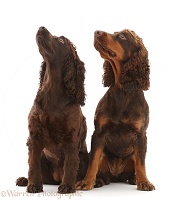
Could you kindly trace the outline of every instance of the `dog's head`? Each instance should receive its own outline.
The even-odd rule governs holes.
[[[84,64],[80,59],[77,53],[76,48],[70,40],[63,36],[57,37],[58,36],[54,36],[44,27],[40,27],[36,35],[36,39],[40,54],[41,54],[44,60],[42,63],[41,67],[40,76],[40,88],[38,89],[41,89],[46,71],[46,67],[47,65],[52,66],[54,71],[53,72],[59,67],[61,70],[61,74],[67,95],[71,98],[72,101],[81,104],[79,105],[84,105],[85,99],[84,83],[85,75],[85,69]],[[54,77],[56,73],[53,73]]]
[[[147,90],[149,87],[149,72],[150,74],[148,59],[148,53],[143,43],[141,38],[133,31],[126,29],[120,32],[115,32],[112,34],[101,31],[96,31],[94,35],[94,45],[96,49],[100,53],[101,57],[108,61],[111,65],[115,76],[118,75],[118,80],[124,90],[130,90],[134,89],[139,90]]]
[[[45,62],[49,62],[54,64],[56,62],[61,63],[59,62],[63,63],[67,56],[73,54],[75,57],[75,48],[72,44],[67,38],[63,36],[57,37],[58,36],[54,36],[44,27],[40,27],[36,35],[36,39],[38,47],[39,47],[39,51],[43,58]]]

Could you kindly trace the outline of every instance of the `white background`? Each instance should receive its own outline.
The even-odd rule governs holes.
[[[113,184],[89,191],[81,191],[72,196],[59,196],[56,192],[58,186],[44,186],[44,192],[39,195],[30,196],[29,198],[33,199],[40,196],[49,199],[85,199],[93,197],[101,198],[122,199],[147,199],[162,198],[167,195],[166,199],[170,199],[170,181],[171,177],[170,172],[170,118],[171,108],[170,104],[171,100],[170,92],[171,80],[170,50],[171,44],[171,33],[170,20],[171,18],[169,0],[154,1],[146,0],[121,0],[86,1],[72,0],[50,0],[46,1],[40,0],[31,1],[15,0],[0,0],[0,94],[0,198],[28,199],[25,188],[15,186],[15,179],[20,176],[27,176],[28,167],[27,162],[27,150],[26,143],[28,135],[27,122],[27,117],[38,89],[40,64],[42,63],[42,58],[38,51],[35,39],[36,32],[40,26],[44,26],[54,35],[58,36],[63,35],[70,39],[75,45],[80,59],[85,63],[86,73],[85,87],[87,96],[86,104],[83,108],[84,115],[86,116],[88,129],[87,136],[87,146],[89,151],[91,138],[94,128],[93,123],[94,111],[99,100],[107,89],[102,86],[102,68],[103,60],[93,46],[94,34],[94,30],[101,30],[112,33],[127,28],[134,30],[143,40],[148,51],[151,68],[151,90],[144,92],[150,108],[150,123],[148,129],[148,146],[146,160],[146,169],[149,180],[156,186],[156,190],[151,192],[142,192],[136,190],[136,186],[132,186],[125,184]]]

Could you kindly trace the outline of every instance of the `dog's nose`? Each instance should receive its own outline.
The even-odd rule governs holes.
[[[96,30],[94,34],[99,36],[103,34],[103,31],[97,30],[97,32]]]
[[[43,26],[42,25],[39,29],[39,31],[45,30],[47,29]]]

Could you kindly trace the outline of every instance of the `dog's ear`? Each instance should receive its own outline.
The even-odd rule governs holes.
[[[85,105],[85,92],[84,87],[85,73],[85,69],[84,64],[80,59],[78,55],[76,50],[76,46],[69,40],[68,39],[68,44],[70,47],[72,54],[72,55],[67,58],[64,68],[63,80],[66,87],[66,92],[73,102],[75,102],[81,105],[81,106]]]
[[[104,70],[103,76],[102,78],[104,87],[108,87],[115,82],[115,78],[113,70],[111,65],[109,61],[105,60],[103,64],[103,72]]]
[[[70,57],[64,68],[63,80],[66,87],[66,91],[68,96],[70,97],[72,101],[77,103],[81,105],[82,107],[85,103],[85,92],[84,88],[85,72],[84,63],[78,58],[80,57],[74,58],[75,57]]]
[[[43,83],[46,71],[46,63],[44,60],[41,64],[40,68],[39,77],[39,87],[35,100],[37,103],[38,104],[40,105],[41,103],[40,96],[41,90]]]
[[[76,74],[76,89],[77,87],[76,94],[76,102],[78,102],[81,106],[85,105],[85,88],[84,90],[85,86],[84,88],[85,73],[85,69],[84,64],[79,58],[75,60]]]
[[[46,70],[46,63],[44,60],[41,65],[39,75],[40,73],[39,80],[39,90],[42,86],[43,82]]]
[[[150,73],[150,69],[148,57],[148,52],[144,46],[142,46],[138,51],[134,53],[131,57],[124,65],[121,71],[121,74],[119,80],[122,86],[123,90],[128,90],[126,91],[133,90],[148,90],[150,86],[150,79],[149,77]]]

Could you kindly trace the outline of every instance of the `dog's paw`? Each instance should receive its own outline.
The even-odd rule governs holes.
[[[94,187],[97,188],[101,187],[105,185],[104,181],[101,179],[96,179],[96,185],[95,183]]]
[[[94,181],[90,182],[91,181],[85,181],[83,180],[76,183],[76,189],[79,190],[89,190],[93,189],[95,184],[94,185]]]
[[[150,191],[155,190],[155,186],[149,182],[141,182],[143,183],[138,183],[137,186],[138,191],[139,190],[146,191]]]
[[[128,178],[128,183],[131,185],[136,185],[136,176],[132,176],[129,180]]]
[[[76,190],[74,186],[65,184],[60,184],[58,188],[58,193],[65,194],[69,193],[73,193],[77,191]]]
[[[19,186],[27,186],[28,183],[28,179],[24,177],[19,177],[16,181],[16,185]]]
[[[30,193],[38,193],[43,192],[43,186],[41,185],[31,184],[27,186],[27,192]]]
[[[110,179],[108,178],[105,179],[101,178],[97,178],[96,180],[96,184],[95,182],[94,188],[98,188],[103,186],[106,185],[110,184]]]

